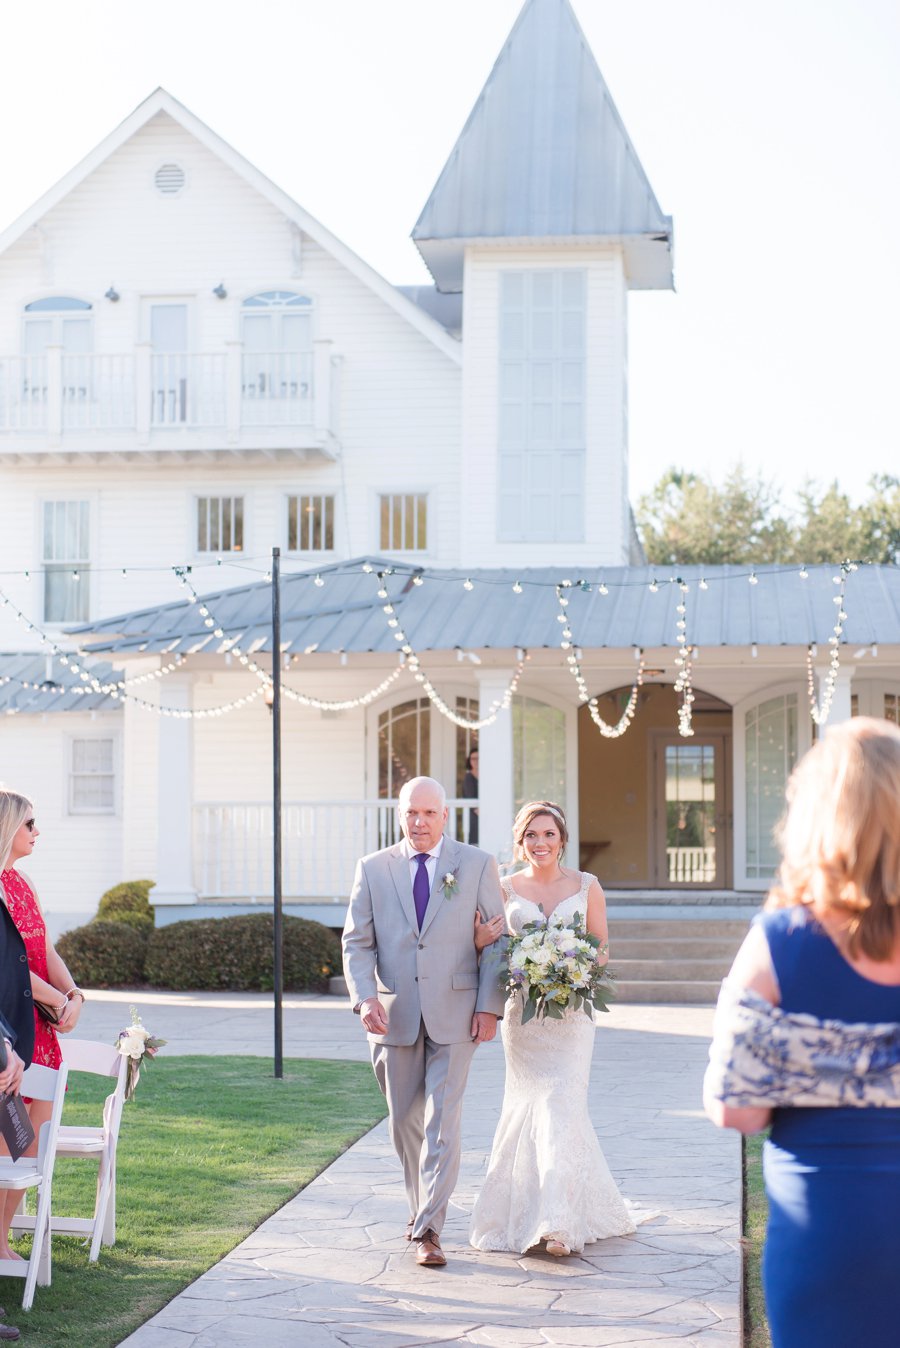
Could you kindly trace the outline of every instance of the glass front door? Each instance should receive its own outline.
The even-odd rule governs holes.
[[[722,887],[726,884],[731,820],[725,797],[725,736],[709,735],[686,740],[667,736],[658,741],[656,749],[656,832],[655,883],[662,887]]]

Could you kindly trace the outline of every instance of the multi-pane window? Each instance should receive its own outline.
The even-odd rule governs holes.
[[[886,692],[884,695],[884,706],[883,711],[884,719],[895,724],[900,724],[900,694],[893,692]]]
[[[196,536],[198,552],[241,552],[244,547],[244,502],[242,496],[226,496],[222,497],[198,497],[197,502],[197,531]]]
[[[300,294],[279,290],[262,292],[245,300],[242,307],[242,373],[243,419],[250,424],[277,424],[295,421],[304,415],[302,404],[309,404],[312,392],[313,363],[312,328],[313,318],[311,298]]]
[[[334,547],[334,514],[335,498],[331,495],[301,495],[288,497],[288,552],[308,552],[331,551]]]
[[[76,738],[71,741],[68,808],[70,814],[108,814],[115,812],[115,799],[114,741],[110,738]]]
[[[747,876],[754,879],[770,878],[778,865],[778,849],[775,839],[775,828],[783,810],[785,786],[798,756],[798,700],[795,693],[765,700],[745,713],[746,747],[746,822]]]
[[[427,547],[427,494],[391,494],[380,496],[380,549],[390,551],[424,551]]]
[[[402,787],[411,778],[430,773],[430,701],[423,697],[398,703],[380,713],[378,719],[378,765],[379,799],[392,799],[397,798]]]
[[[88,620],[90,591],[89,505],[88,501],[48,501],[43,504],[43,537],[42,554],[44,577],[44,621],[52,623],[84,622]]]
[[[499,535],[502,540],[548,541],[583,538],[585,450],[584,402],[586,359],[586,273],[579,269],[504,272],[501,276],[499,354]]]

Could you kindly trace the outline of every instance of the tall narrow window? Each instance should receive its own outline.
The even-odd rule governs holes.
[[[244,547],[244,500],[239,496],[201,497],[197,499],[197,552],[241,552]]]
[[[86,404],[90,393],[91,379],[92,320],[91,303],[69,296],[52,296],[25,305],[22,344],[22,372],[21,385],[23,402],[34,410],[36,405],[46,405],[48,398],[48,368],[47,347],[56,346],[62,349],[62,395],[65,417],[69,421],[72,404]]]
[[[289,291],[264,291],[245,300],[242,306],[241,324],[243,348],[243,369],[242,374],[243,418],[248,424],[264,425],[302,422],[308,417],[312,398],[312,302],[309,297]]]
[[[499,382],[499,536],[502,541],[546,541],[583,539],[585,438],[584,416],[586,275],[581,269],[503,272],[500,285]]]
[[[71,741],[69,784],[69,814],[110,814],[115,810],[114,744],[112,738],[78,738]]]
[[[331,495],[302,495],[288,497],[288,552],[309,552],[330,551],[334,549],[334,512],[335,498]]]
[[[88,501],[47,501],[43,507],[44,621],[51,623],[66,623],[83,622],[89,620],[90,573],[89,506]]]
[[[746,746],[746,871],[748,878],[768,878],[774,874],[778,861],[778,851],[774,836],[775,826],[782,813],[786,783],[798,755],[798,700],[795,693],[766,700],[747,711],[745,718]]]
[[[380,548],[389,551],[424,551],[427,547],[427,494],[392,494],[380,496]]]
[[[416,776],[430,773],[430,701],[423,697],[398,704],[380,713],[378,719],[378,759],[379,799],[395,799],[405,782]]]
[[[527,800],[549,800],[564,804],[566,799],[566,719],[563,711],[532,698],[515,696],[512,701],[513,765],[514,801],[517,809]]]
[[[894,724],[900,724],[900,694],[892,692],[885,692],[883,696],[883,713],[884,719]]]

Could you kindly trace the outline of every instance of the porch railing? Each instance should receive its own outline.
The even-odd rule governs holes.
[[[328,430],[332,427],[331,343],[323,339],[307,352],[249,352],[236,342],[217,352],[154,352],[146,342],[125,353],[68,353],[53,345],[40,354],[0,356],[0,433],[43,432],[50,436],[89,430],[131,430],[148,435],[157,430],[184,428],[238,430],[245,428],[297,426]]]
[[[357,858],[396,842],[400,835],[396,800],[285,802],[282,808],[282,891],[285,898],[331,898],[349,895]],[[273,892],[272,850],[273,812],[270,803],[200,803],[194,806],[194,883],[200,898],[270,898]],[[470,814],[477,801],[449,800],[448,834],[464,841],[468,839]]]
[[[668,878],[670,883],[713,883],[716,874],[715,847],[667,847],[668,869]]]

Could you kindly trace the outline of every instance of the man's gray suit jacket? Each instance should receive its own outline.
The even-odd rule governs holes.
[[[416,1042],[422,1021],[431,1041],[443,1044],[469,1041],[474,1011],[502,1014],[505,999],[499,981],[504,941],[495,942],[479,955],[474,945],[474,916],[477,909],[486,920],[504,912],[496,860],[485,851],[444,837],[421,933],[416,919],[409,860],[401,843],[362,858],[357,864],[343,940],[345,974],[354,1010],[366,999],[377,996],[388,1014],[388,1032],[383,1035],[368,1035],[371,1042],[402,1046]],[[444,877],[452,871],[457,883],[444,894]]]

